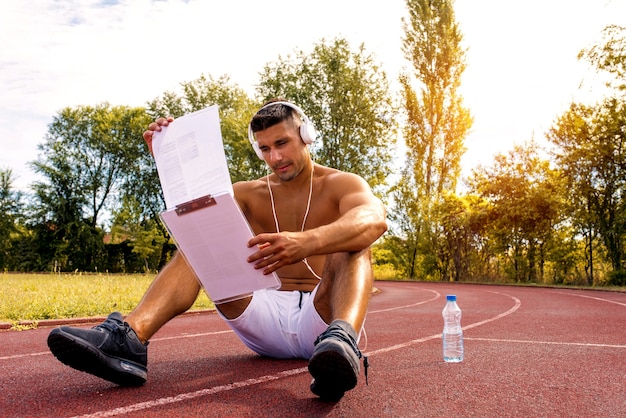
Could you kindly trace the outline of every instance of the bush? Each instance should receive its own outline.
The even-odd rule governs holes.
[[[374,276],[376,280],[393,280],[397,278],[397,272],[392,264],[381,264],[383,265],[373,264],[373,270]]]
[[[626,270],[622,269],[618,270],[616,270],[609,273],[608,276],[608,285],[619,286],[626,286]]]

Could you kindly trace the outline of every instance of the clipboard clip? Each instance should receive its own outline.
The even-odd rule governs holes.
[[[176,206],[175,210],[178,216],[181,216],[192,212],[198,210],[211,206],[218,204],[211,195],[207,195],[202,197],[194,199],[188,202],[180,204]]]

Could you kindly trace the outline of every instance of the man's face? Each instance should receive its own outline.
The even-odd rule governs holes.
[[[289,181],[296,177],[304,168],[304,158],[306,146],[301,140],[298,129],[295,124],[288,121],[283,121],[255,134],[258,145],[263,154],[264,159],[273,172],[283,181]]]

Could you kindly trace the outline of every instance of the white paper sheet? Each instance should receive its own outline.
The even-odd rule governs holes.
[[[261,270],[254,269],[253,264],[246,262],[247,257],[258,249],[248,247],[247,242],[253,235],[244,217],[232,196],[227,193],[213,196],[216,203],[183,215],[178,215],[175,210],[168,210],[161,215],[170,232],[177,240],[177,245],[195,272],[210,298],[215,302],[221,302],[241,298],[259,289],[280,287],[280,282],[276,274],[264,275]]]
[[[244,297],[259,289],[280,287],[280,281],[276,274],[265,275],[247,262],[247,257],[255,252],[257,248],[248,248],[247,244],[253,233],[235,200],[223,146],[217,106],[212,106],[177,119],[153,137],[153,152],[166,202],[167,210],[160,215],[183,255],[198,277],[209,297],[216,303]],[[215,204],[204,206],[195,204],[198,198],[212,196]],[[177,208],[194,206],[188,213],[177,213]]]
[[[232,195],[233,191],[224,151],[219,121],[218,107],[215,105],[179,118],[159,132],[155,132],[152,144],[154,157],[158,170],[159,177],[168,209],[205,195],[221,193],[227,191]]]

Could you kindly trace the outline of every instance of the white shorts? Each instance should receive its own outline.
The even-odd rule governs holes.
[[[298,358],[309,359],[312,355],[316,338],[327,329],[328,325],[324,322],[315,308],[313,301],[318,287],[313,292],[285,291],[270,289],[255,291],[248,307],[240,316],[232,320],[220,315],[234,331],[245,345],[260,355],[276,358]]]

